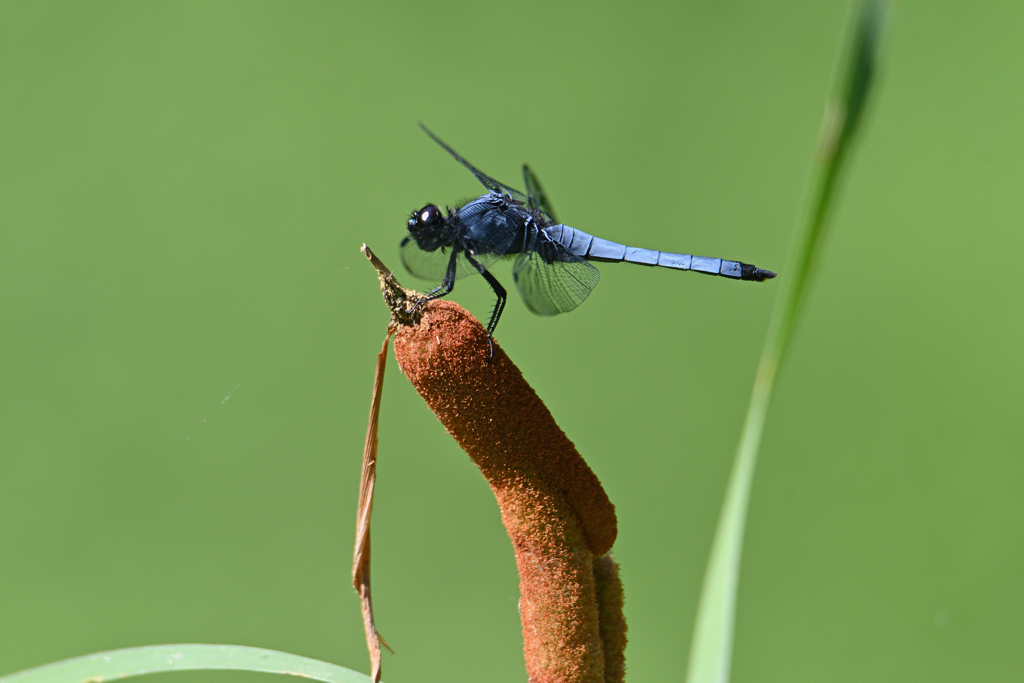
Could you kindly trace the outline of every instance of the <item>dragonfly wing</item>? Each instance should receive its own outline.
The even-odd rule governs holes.
[[[410,235],[401,241],[400,252],[403,264],[410,273],[418,278],[436,283],[442,280],[447,270],[452,254],[451,248],[440,248],[434,251],[425,251],[419,248],[415,240]],[[455,276],[459,277],[470,274],[457,269]]]
[[[536,248],[520,253],[513,266],[513,275],[520,294],[529,309],[538,315],[549,316],[572,311],[584,301],[599,282],[600,273],[593,265],[571,252],[559,243],[540,238]]]
[[[477,179],[489,190],[508,195],[518,201],[525,203],[527,199],[521,192],[499,182],[485,174],[476,168],[430,131],[424,124],[420,123],[420,127],[438,144],[460,163],[472,172]]]
[[[400,248],[401,258],[404,266],[413,276],[430,282],[439,283],[444,278],[452,255],[452,249],[448,247],[440,248],[434,251],[425,251],[419,248],[412,236],[407,236],[402,242]],[[460,279],[480,272],[466,258],[465,252],[460,251],[456,258],[456,268],[455,279]],[[499,259],[501,254],[488,254],[473,255],[473,259],[485,268]]]
[[[539,210],[543,213],[554,223],[558,222],[555,216],[551,203],[539,182],[536,176],[528,166],[524,164],[523,168],[524,184],[527,191],[528,201],[528,207]]]
[[[472,257],[474,261],[485,269],[489,267],[500,259],[505,250],[504,249],[499,253],[490,252],[482,253],[468,252]],[[469,262],[466,258],[467,252],[459,252],[457,259],[458,278],[460,278],[470,274],[474,274],[479,272],[474,265]]]

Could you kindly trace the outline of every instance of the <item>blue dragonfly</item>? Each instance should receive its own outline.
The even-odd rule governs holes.
[[[525,305],[535,314],[549,316],[572,311],[586,299],[598,283],[601,274],[591,261],[636,263],[759,282],[776,277],[776,273],[743,262],[644,249],[611,242],[558,222],[549,200],[533,172],[524,164],[523,173],[526,195],[485,175],[420,123],[427,135],[470,171],[489,192],[461,206],[447,208],[447,213],[433,203],[413,212],[408,222],[408,234],[401,243],[401,260],[410,273],[419,278],[441,284],[427,293],[424,302],[451,294],[456,280],[475,273],[483,276],[498,298],[487,326],[488,338],[492,336],[507,301],[507,291],[487,268],[503,257],[513,257],[512,276]]]

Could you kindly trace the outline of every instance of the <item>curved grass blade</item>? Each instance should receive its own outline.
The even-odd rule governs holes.
[[[809,210],[795,238],[762,353],[737,453],[715,535],[702,590],[690,653],[687,676],[687,683],[726,683],[729,679],[737,591],[744,530],[751,487],[767,412],[777,372],[783,360],[822,242],[839,175],[865,107],[876,67],[880,33],[886,9],[884,0],[866,0],[861,5],[837,100],[827,110],[820,138],[819,155]]]
[[[53,663],[0,677],[0,683],[97,683],[139,675],[184,670],[238,670],[284,674],[331,683],[370,683],[370,678],[364,674],[329,663],[284,652],[244,646],[201,644],[180,644],[176,645],[156,645],[102,652]]]

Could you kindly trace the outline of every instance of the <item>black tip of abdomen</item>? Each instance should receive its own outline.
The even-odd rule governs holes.
[[[740,280],[748,280],[762,282],[776,277],[777,273],[767,270],[759,268],[749,264],[742,264]]]

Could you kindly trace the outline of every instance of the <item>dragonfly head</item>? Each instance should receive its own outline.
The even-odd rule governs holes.
[[[430,204],[417,211],[413,212],[408,222],[408,229],[410,234],[416,241],[418,246],[425,251],[433,251],[445,244],[445,236],[447,220],[438,206]]]

